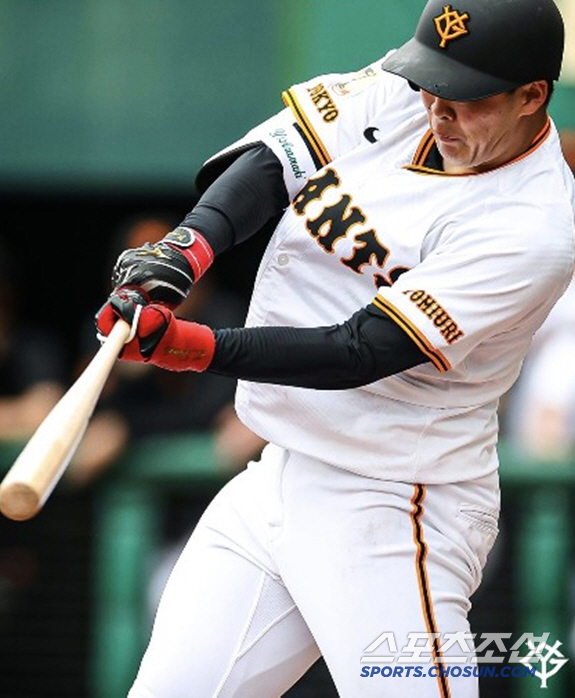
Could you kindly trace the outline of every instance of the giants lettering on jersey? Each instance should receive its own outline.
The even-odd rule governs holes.
[[[352,197],[348,194],[342,194],[339,200],[331,205],[325,205],[317,217],[313,218],[308,217],[305,222],[306,229],[324,251],[330,254],[334,252],[335,243],[340,239],[348,236],[349,229],[353,226],[365,223],[367,218],[358,206],[351,206]],[[390,250],[380,242],[374,228],[358,232],[354,237],[354,245],[352,253],[349,257],[341,257],[340,262],[356,273],[361,274],[365,266],[375,264],[383,270],[390,255]],[[302,216],[311,202],[320,201],[327,190],[340,185],[340,181],[336,171],[330,168],[323,173],[309,180],[294,199],[292,206],[297,215]],[[373,273],[375,287],[390,286],[409,268],[399,266],[394,268],[386,274]]]

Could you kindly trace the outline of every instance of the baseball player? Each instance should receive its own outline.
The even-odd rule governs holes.
[[[235,404],[242,420],[269,443],[260,459],[228,483],[209,506],[176,565],[161,602],[151,640],[129,698],[267,698],[281,695],[323,654],[340,696],[447,697],[467,698],[478,695],[467,611],[497,533],[499,502],[496,443],[498,398],[514,383],[532,336],[570,281],[575,261],[574,184],[546,108],[561,67],[564,38],[562,19],[553,0],[429,0],[411,41],[357,73],[317,77],[284,92],[285,109],[209,160],[198,175],[200,202],[162,242],[122,253],[114,270],[115,290],[98,315],[98,329],[105,336],[119,316],[131,322],[137,335],[125,347],[122,359],[149,362],[169,370],[211,371],[241,379]],[[218,330],[176,318],[173,311],[216,256],[272,222],[276,225],[258,270],[246,328]]]

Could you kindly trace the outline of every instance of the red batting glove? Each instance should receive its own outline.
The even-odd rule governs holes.
[[[215,337],[213,332],[208,326],[176,318],[171,310],[162,305],[154,304],[147,305],[142,295],[133,289],[117,289],[95,317],[100,334],[108,335],[118,318],[122,318],[132,325],[136,320],[137,326],[135,337],[124,347],[120,359],[150,363],[168,370],[177,371],[190,370],[200,372],[205,371],[211,363],[215,350]]]

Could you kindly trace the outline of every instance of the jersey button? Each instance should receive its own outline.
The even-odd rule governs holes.
[[[289,257],[286,253],[282,253],[278,256],[277,260],[279,265],[281,266],[285,266],[289,264]]]

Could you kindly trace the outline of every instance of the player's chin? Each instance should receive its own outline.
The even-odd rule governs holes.
[[[438,149],[443,160],[445,172],[459,173],[474,172],[474,159],[470,154],[467,148],[463,145],[461,141],[449,141],[451,142],[438,144]]]

